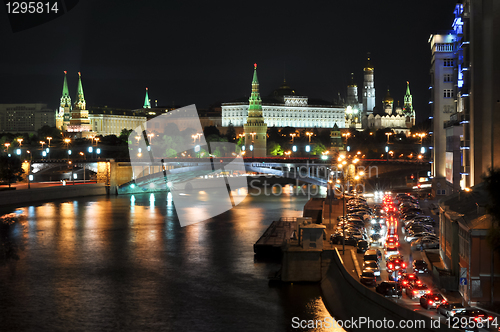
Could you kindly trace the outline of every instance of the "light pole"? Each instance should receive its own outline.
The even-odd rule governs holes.
[[[48,146],[50,149],[50,144],[52,139],[54,138],[51,137],[46,137],[46,138],[48,141]]]
[[[4,143],[4,146],[6,147],[6,151],[8,154],[8,150],[11,144],[12,143]]]
[[[23,138],[17,138],[17,142],[18,142],[20,147],[22,147]]]
[[[313,132],[307,132],[305,133],[309,138],[309,144],[311,141],[311,137],[313,134]]]
[[[387,144],[389,144],[389,137],[394,134],[391,132],[386,132],[385,134],[387,137]]]
[[[290,133],[290,135],[292,138],[292,144],[294,142],[294,138],[298,135],[295,133]]]

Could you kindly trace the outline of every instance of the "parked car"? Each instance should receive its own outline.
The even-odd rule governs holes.
[[[442,315],[448,317],[453,317],[458,313],[465,311],[465,307],[460,303],[448,303],[446,304],[441,305],[437,308],[437,312]]]
[[[363,270],[361,275],[360,276],[360,282],[365,285],[371,287],[375,287],[376,285],[376,276],[375,276],[373,271],[369,270]]]
[[[411,242],[411,250],[419,250],[420,248],[425,249],[439,249],[439,239],[436,237],[421,237]]]
[[[369,270],[373,272],[375,276],[380,276],[380,267],[377,260],[370,260],[368,261],[364,261],[363,266],[363,270]]]
[[[431,293],[431,292],[426,285],[420,282],[413,282],[415,283],[410,283],[406,288],[406,292],[407,296],[411,299],[420,298],[422,295]]]
[[[446,299],[440,294],[436,294],[428,293],[429,294],[425,294],[420,297],[420,305],[424,308],[428,310],[429,309],[437,308],[438,306],[443,305],[447,303]]]
[[[380,262],[382,258],[382,256],[380,250],[376,249],[369,249],[371,250],[367,250],[364,255],[364,261],[369,261],[374,260],[378,262]]]
[[[369,246],[368,243],[368,241],[364,240],[359,240],[357,243],[357,253],[363,253],[367,251]]]
[[[376,292],[381,294],[387,297],[396,297],[401,298],[402,296],[402,289],[398,282],[392,281],[385,281],[376,286]]]
[[[405,241],[407,242],[411,242],[419,238],[424,237],[433,236],[437,236],[433,233],[427,232],[423,231],[423,232],[414,233],[414,232],[409,233],[406,235],[405,236]]]
[[[428,271],[428,267],[427,263],[423,260],[419,259],[420,260],[414,260],[412,264],[412,267],[413,271],[415,274],[420,273],[427,273]]]

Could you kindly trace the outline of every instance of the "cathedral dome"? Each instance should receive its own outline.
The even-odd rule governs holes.
[[[394,100],[390,95],[389,89],[387,89],[387,93],[385,98],[384,99],[384,103],[393,103],[394,101]]]

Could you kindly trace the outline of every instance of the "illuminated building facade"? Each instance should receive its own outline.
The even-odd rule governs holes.
[[[88,111],[86,108],[86,103],[83,91],[81,76],[80,71],[78,74],[79,76],[77,88],[77,93],[74,104],[72,106],[67,82],[66,71],[64,73],[63,89],[60,104],[59,111],[56,118],[56,126],[62,130],[69,133],[73,133],[75,137],[87,137],[91,128],[88,116]]]
[[[295,91],[284,81],[281,87],[277,89],[269,96],[264,99],[261,104],[264,121],[267,126],[305,128],[332,128],[335,124],[340,128],[345,128],[345,108],[342,106],[328,105],[327,102],[312,100],[306,96],[298,96]],[[230,123],[235,127],[242,127],[246,122],[248,116],[249,108],[248,102],[242,100],[237,102],[225,103],[222,104],[222,126],[227,127]]]

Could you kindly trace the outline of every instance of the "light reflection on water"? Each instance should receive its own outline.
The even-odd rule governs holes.
[[[319,319],[329,316],[321,300],[318,285],[300,285],[277,287],[268,287],[267,275],[280,267],[277,263],[254,261],[253,244],[272,221],[282,216],[300,216],[307,198],[289,194],[295,189],[285,186],[282,195],[249,195],[235,208],[209,220],[180,228],[171,194],[156,193],[114,197],[93,197],[26,207],[18,210],[25,226],[22,236],[27,244],[12,278],[7,269],[0,268],[0,315],[12,318],[13,326],[6,325],[4,329],[35,329],[39,326],[49,329],[72,329],[99,330],[103,328],[127,330],[148,328],[171,331],[213,330],[222,331],[298,331],[291,328],[292,318]],[[240,196],[246,195],[247,191],[239,190],[231,193]],[[201,192],[208,202],[216,197]],[[306,329],[303,331],[329,331],[334,329]],[[192,213],[204,213],[201,207]]]

